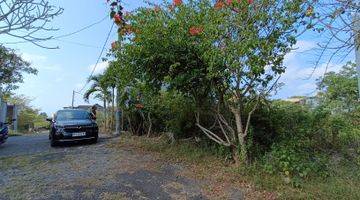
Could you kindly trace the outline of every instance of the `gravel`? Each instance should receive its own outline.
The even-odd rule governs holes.
[[[112,148],[110,144],[116,143],[118,138],[100,139],[99,143],[93,145],[83,144],[71,144],[55,148],[50,147],[47,135],[11,137],[7,143],[0,147],[0,200],[15,199],[104,199],[208,199],[202,194],[203,182],[178,175],[180,171],[185,170],[184,166],[160,163],[150,155],[145,155],[126,149]]]

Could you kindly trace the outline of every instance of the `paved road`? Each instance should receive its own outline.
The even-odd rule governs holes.
[[[203,192],[208,186],[206,181],[200,181],[187,176],[184,171],[190,170],[181,165],[175,165],[160,161],[152,155],[148,155],[131,149],[118,148],[118,138],[100,139],[99,143],[91,145],[82,144],[61,146],[56,148],[51,148],[46,134],[39,135],[11,137],[6,144],[0,147],[0,200],[25,199],[48,199],[52,200],[63,199],[117,199],[214,199]],[[232,190],[228,195],[234,199],[240,199],[242,194]]]
[[[65,151],[69,149],[77,148],[82,145],[87,145],[83,143],[71,144],[63,145],[55,148],[51,147],[49,142],[47,133],[43,133],[41,134],[22,136],[17,136],[9,137],[6,143],[0,146],[0,158],[14,156],[29,155],[39,153],[51,153]],[[105,138],[100,138],[98,143],[103,143]]]
[[[38,153],[45,152],[49,152],[53,150],[50,147],[47,134],[40,134],[42,135],[21,136],[19,136],[9,137],[6,143],[2,145],[0,145],[0,158],[3,157],[21,155]]]

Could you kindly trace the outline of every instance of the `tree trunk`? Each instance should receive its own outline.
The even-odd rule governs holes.
[[[244,133],[241,117],[240,110],[238,109],[232,109],[233,114],[234,114],[237,131],[237,137],[240,147],[240,156],[238,153],[238,159],[242,165],[247,163],[247,156],[246,139],[246,133]]]
[[[147,137],[150,137],[152,129],[152,122],[150,112],[148,114],[149,127],[148,128]]]
[[[234,162],[236,166],[240,166],[241,163],[239,158],[240,158],[238,149],[236,145],[232,145],[231,147],[231,151]]]
[[[103,103],[104,105],[104,127],[106,133],[107,130],[107,105],[106,100],[105,98]]]
[[[242,136],[239,138],[240,150],[240,162],[243,164],[247,164],[248,160],[248,154],[246,144],[246,138]]]
[[[112,87],[112,108],[111,119],[112,123],[111,124],[111,129],[113,130],[115,123],[115,87]]]

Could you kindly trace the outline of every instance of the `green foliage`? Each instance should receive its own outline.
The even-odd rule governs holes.
[[[39,110],[28,107],[21,110],[18,117],[18,131],[22,133],[25,133],[35,131],[41,129],[47,129],[49,125],[49,124],[44,117],[45,116],[39,115]]]
[[[209,0],[200,1],[190,1],[174,7],[168,3],[152,8],[141,8],[129,15],[125,16],[126,27],[120,26],[120,41],[117,49],[113,50],[116,60],[109,71],[117,78],[116,83],[120,89],[130,88],[134,91],[139,90],[139,83],[144,84],[149,88],[149,94],[144,93],[143,102],[147,101],[148,116],[154,115],[157,110],[151,109],[153,101],[149,96],[158,93],[161,89],[174,90],[188,98],[192,99],[195,108],[193,113],[197,113],[197,120],[206,123],[208,115],[200,115],[201,111],[211,112],[211,118],[215,115],[213,110],[220,106],[227,112],[235,116],[229,116],[229,120],[236,119],[234,123],[228,123],[241,137],[230,136],[209,138],[219,140],[226,138],[231,138],[226,141],[215,141],[226,146],[250,146],[252,141],[247,136],[249,129],[249,124],[242,126],[234,125],[246,121],[251,118],[251,114],[256,107],[259,97],[267,95],[276,83],[275,79],[284,72],[283,60],[285,56],[296,42],[295,36],[298,28],[303,26],[307,19],[304,8],[308,8],[308,1],[295,0],[279,3],[273,0],[249,2],[234,2],[220,9],[214,8],[213,2]],[[129,108],[129,114],[141,130],[144,125],[142,119],[146,118],[146,113]],[[167,121],[165,115],[166,126],[172,131],[177,132],[182,131],[180,126],[191,127],[194,123],[184,124],[181,120]],[[174,107],[167,115],[175,115],[182,118]],[[247,159],[246,148],[241,148],[242,158]],[[131,30],[130,34],[123,34],[125,30]]]
[[[291,182],[295,186],[299,186],[303,179],[307,179],[320,176],[325,177],[331,175],[328,167],[331,155],[335,152],[340,152],[345,156],[348,151],[349,145],[353,148],[359,147],[359,128],[352,125],[352,119],[345,115],[333,114],[321,106],[314,109],[305,106],[282,101],[276,101],[271,103],[269,107],[262,112],[263,123],[254,127],[254,133],[264,133],[259,127],[269,130],[267,135],[261,135],[255,140],[255,144],[261,144],[262,150],[260,154],[255,155],[255,159],[262,162],[266,172],[278,174],[288,178],[287,181]],[[357,153],[352,152],[352,162],[356,162]],[[258,115],[254,115],[254,120],[257,120]]]
[[[155,116],[158,122],[161,121],[159,125],[163,125],[163,130],[164,132],[168,131],[174,133],[176,138],[184,138],[188,136],[194,132],[195,126],[195,121],[194,116],[195,108],[194,103],[191,99],[187,98],[182,95],[178,93],[173,91],[167,92],[161,92],[159,96],[157,96],[156,104],[154,106],[157,108],[152,108]]]
[[[321,100],[321,104],[332,110],[332,112],[338,112],[342,113],[346,112],[350,112],[355,109],[359,105],[358,98],[357,78],[356,65],[350,62],[344,66],[339,73],[331,72],[327,73],[323,78],[318,80],[318,88],[321,92],[319,94]]]
[[[96,98],[105,102],[105,107],[106,105],[106,101],[111,101],[111,91],[109,91],[109,87],[107,83],[105,82],[104,75],[95,75],[88,78],[88,82],[91,82],[92,84],[89,89],[85,92],[83,97],[85,101],[89,101],[89,99],[91,95],[95,95],[95,99]]]
[[[332,152],[338,152],[357,141],[359,129],[359,111],[357,99],[353,65],[349,64],[339,73],[328,73],[318,86],[321,92],[317,97],[320,105],[315,108],[282,101],[271,101],[266,99],[277,82],[277,78],[286,70],[283,64],[284,57],[296,42],[295,35],[314,17],[311,8],[312,1],[285,1],[281,2],[272,0],[248,2],[238,1],[217,9],[210,0],[188,1],[176,7],[166,4],[152,8],[141,8],[124,18],[132,33],[121,34],[118,48],[113,51],[115,59],[111,64],[105,75],[110,83],[117,86],[121,92],[121,104],[132,122],[145,131],[152,124],[152,132],[173,132],[177,138],[199,135],[194,115],[198,114],[201,123],[213,132],[218,143],[247,150],[253,162],[261,161],[267,172],[284,175],[297,187],[302,180],[320,175],[324,177],[328,175],[328,162]],[[204,140],[202,148],[214,150],[225,157],[229,156],[230,148],[207,144],[208,140]],[[221,131],[216,119],[226,121],[223,125],[230,131],[228,135]],[[142,104],[143,108],[136,108],[135,104]],[[233,151],[232,158],[236,157]]]
[[[24,60],[12,50],[4,47],[0,45],[0,88],[3,87],[3,92],[10,92],[10,91],[18,88],[19,87],[15,84],[22,83],[23,81],[23,73],[33,74],[37,74],[37,70],[34,68],[30,67],[30,63]]]
[[[327,175],[326,170],[327,158],[323,155],[315,151],[310,144],[310,141],[302,138],[297,139],[293,138],[286,141],[281,142],[273,145],[271,150],[265,157],[265,170],[270,173],[279,173],[287,177],[290,177],[295,179],[300,178],[307,178],[312,175],[312,176]]]
[[[25,133],[38,130],[41,129],[46,129],[49,127],[49,123],[46,120],[47,116],[46,113],[40,113],[39,109],[34,108],[30,105],[31,101],[32,100],[27,97],[22,95],[7,95],[6,94],[5,99],[8,103],[17,105],[18,107],[19,112],[18,117],[18,131],[22,133]]]
[[[176,138],[184,138],[190,136],[194,132],[195,126],[194,112],[196,111],[194,102],[189,98],[174,90],[155,92],[148,90],[144,84],[137,84],[137,86],[132,89],[127,97],[128,106],[126,110],[130,115],[132,123],[140,123],[139,121],[143,120],[146,124],[146,128],[149,128],[149,123],[151,123],[151,130],[150,134],[154,133],[169,132],[173,133]],[[140,103],[144,105],[143,109],[136,108],[135,105]],[[143,119],[139,119],[139,117],[143,117]],[[139,98],[139,93],[141,97]]]

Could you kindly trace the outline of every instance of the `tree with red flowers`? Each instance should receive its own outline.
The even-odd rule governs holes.
[[[169,89],[178,91],[194,100],[198,108],[196,116],[196,125],[206,136],[215,142],[231,149],[236,163],[246,163],[248,159],[248,145],[251,140],[248,136],[251,130],[251,123],[252,115],[257,108],[258,103],[276,88],[278,78],[285,70],[283,63],[284,56],[288,53],[296,42],[295,36],[299,27],[305,25],[308,20],[306,13],[309,3],[302,0],[294,0],[283,2],[279,2],[275,0],[241,1],[219,1],[215,4],[209,0],[184,2],[178,1],[164,5],[154,13],[147,8],[139,9],[129,20],[130,26],[138,31],[133,34],[132,40],[124,45],[122,63],[126,63],[127,70],[131,71],[135,79],[143,81],[153,88],[159,90],[165,86]],[[202,123],[206,113],[213,113],[210,118],[214,120],[214,126],[208,126]],[[174,10],[172,6],[177,6]]]

